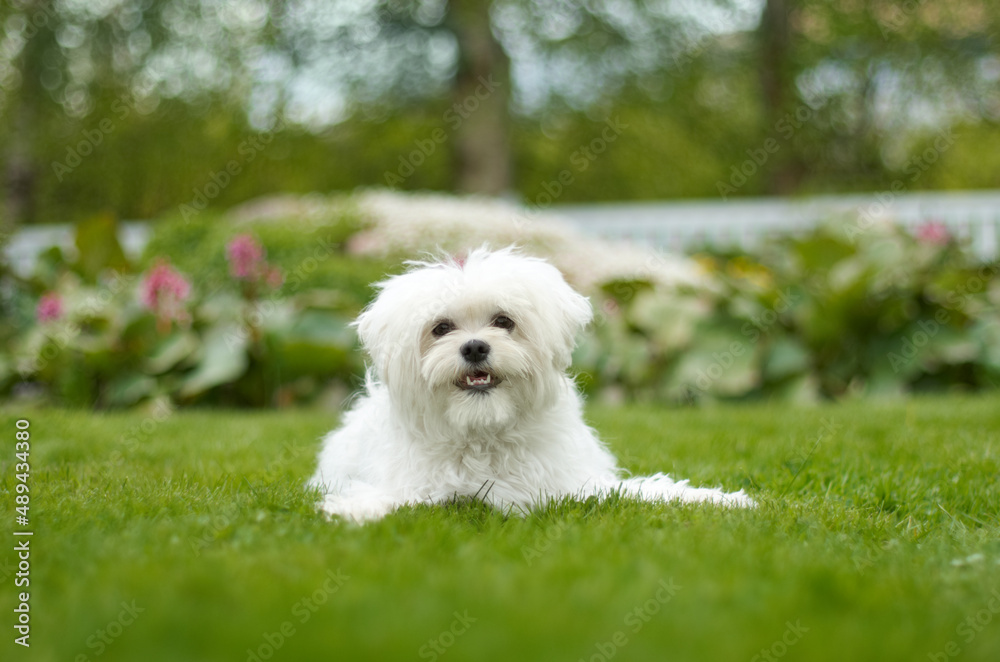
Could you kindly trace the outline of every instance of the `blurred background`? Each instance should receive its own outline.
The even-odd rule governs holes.
[[[210,203],[228,206],[265,193],[343,190],[369,186],[481,193],[532,202],[569,162],[569,155],[595,138],[609,116],[627,127],[599,161],[576,175],[559,202],[720,196],[720,181],[736,189],[730,196],[879,190],[914,174],[907,169],[942,130],[955,133],[955,142],[913,182],[917,189],[992,188],[1000,184],[1000,54],[997,42],[1000,6],[987,0],[880,2],[809,0],[636,0],[577,2],[555,0],[463,1],[70,0],[11,0],[0,9],[0,131],[7,217],[19,223],[73,221],[107,209],[124,219],[149,219],[177,208],[230,160],[240,160],[244,171]],[[730,181],[730,171],[771,137],[781,148],[740,185]],[[260,132],[273,132],[273,141],[251,162],[240,145]],[[409,154],[429,138],[437,147],[417,165]],[[446,141],[432,141],[435,128],[444,132]]]
[[[1000,189],[1000,4],[987,0],[883,2],[808,0],[497,0],[331,0],[12,0],[0,6],[0,171],[3,175],[0,391],[11,398],[109,408],[154,402],[271,406],[338,401],[363,371],[348,322],[372,295],[368,285],[421,249],[460,250],[478,241],[517,242],[552,258],[594,301],[599,314],[576,356],[583,387],[600,398],[679,402],[770,397],[811,400],[931,390],[993,388],[1000,380],[1000,291],[996,269]]]

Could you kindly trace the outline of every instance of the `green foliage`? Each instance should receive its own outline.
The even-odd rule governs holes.
[[[166,220],[158,226],[140,265],[127,265],[114,237],[114,224],[104,219],[78,226],[77,245],[107,247],[71,261],[55,248],[44,254],[32,279],[18,283],[4,304],[11,309],[13,326],[3,325],[7,351],[0,355],[0,390],[8,393],[20,383],[34,384],[49,400],[75,406],[120,407],[151,400],[171,400],[178,403],[274,406],[312,400],[326,393],[344,393],[364,371],[350,323],[370,297],[370,284],[386,274],[385,263],[345,256],[344,241],[358,226],[358,220],[347,211],[322,218],[270,220],[239,224],[208,214]],[[285,277],[276,288],[262,283],[250,287],[232,276],[226,254],[228,244],[238,235],[256,235],[267,251],[267,263]],[[153,309],[144,300],[152,272],[166,257],[193,287],[178,309]],[[43,292],[56,292],[62,304],[58,319],[33,321],[33,308]]]
[[[402,266],[398,263],[348,254],[346,244],[363,225],[349,199],[313,200],[309,211],[294,199],[276,199],[221,216],[207,212],[160,221],[141,261],[118,272],[124,258],[114,238],[114,224],[104,217],[79,226],[77,244],[106,247],[89,253],[87,259],[69,260],[56,248],[44,253],[31,280],[14,283],[4,301],[9,321],[0,326],[8,351],[0,355],[0,389],[9,394],[20,381],[36,385],[54,403],[116,407],[167,398],[177,403],[274,406],[313,400],[332,387],[349,389],[361,380],[363,361],[349,324],[374,293],[370,285]],[[896,226],[867,224],[862,219],[830,224],[801,235],[773,238],[750,255],[700,253],[697,257],[705,273],[702,285],[669,289],[643,281],[603,283],[593,299],[598,313],[576,351],[574,368],[585,391],[611,400],[686,402],[699,400],[773,398],[794,401],[994,387],[1000,383],[1000,282],[998,265],[979,265],[942,226],[927,224],[914,236]],[[166,258],[194,287],[180,309],[152,310],[140,297],[151,272]],[[280,285],[236,279],[227,252],[232,241],[240,235],[255,237],[265,247],[267,264],[285,276]],[[66,311],[58,320],[35,322],[33,313],[43,292],[60,294]]]
[[[319,437],[337,423],[329,412],[140,411],[102,414],[45,409],[0,413],[1,428],[12,431],[17,417],[31,420],[32,647],[22,658],[39,662],[87,659],[106,661],[246,660],[270,638],[282,645],[270,659],[418,659],[421,648],[448,630],[458,611],[478,620],[453,640],[439,660],[589,660],[620,630],[629,641],[613,660],[749,660],[779,642],[791,621],[808,629],[780,659],[872,662],[925,659],[954,641],[967,662],[993,661],[1000,655],[996,622],[955,630],[996,603],[994,592],[1000,585],[1000,488],[994,431],[1000,428],[1000,405],[995,395],[799,408],[778,405],[730,406],[664,412],[660,407],[590,408],[588,419],[630,470],[640,473],[665,469],[699,484],[745,487],[763,504],[755,511],[734,511],[702,506],[660,506],[617,500],[555,503],[522,517],[507,517],[474,503],[408,508],[363,528],[325,521],[302,484],[313,471]],[[142,611],[132,624],[109,626],[132,600]],[[662,581],[672,581],[679,590],[665,603],[652,602]],[[15,591],[2,591],[0,610],[13,614]],[[0,474],[0,492],[13,492],[13,471]],[[347,578],[322,592],[331,571]],[[3,514],[11,522],[13,499],[6,499]],[[275,636],[287,621],[295,634]],[[17,654],[9,637],[0,650]]]
[[[387,172],[397,172],[402,158],[417,149],[417,140],[426,140],[433,129],[446,127],[438,108],[393,114],[380,124],[354,120],[313,133],[295,126],[272,132],[252,127],[246,121],[243,110],[214,99],[194,108],[179,100],[162,100],[157,108],[147,111],[132,108],[122,118],[112,109],[118,95],[96,97],[94,113],[81,120],[68,120],[60,115],[35,118],[43,134],[33,146],[34,199],[29,222],[71,222],[110,210],[122,219],[148,219],[179,214],[182,207],[207,199],[211,212],[217,214],[233,205],[268,194],[349,191],[361,185],[385,186]],[[406,189],[449,189],[450,144],[443,144],[400,186]],[[217,192],[213,187],[231,163],[240,169]],[[55,167],[68,163],[76,164],[68,172]],[[100,127],[102,122],[113,129],[105,134]]]
[[[108,213],[79,222],[75,229],[75,247],[79,258],[76,265],[81,273],[90,281],[94,281],[103,269],[125,270],[129,266],[122,249],[117,239],[117,226],[114,218]]]
[[[808,400],[863,394],[899,394],[910,391],[992,387],[1000,384],[997,337],[1000,326],[1000,265],[978,265],[953,238],[918,238],[895,226],[864,227],[862,222],[826,225],[802,236],[774,238],[755,255],[700,254],[699,259],[711,276],[710,288],[666,293],[643,283],[609,283],[599,299],[597,320],[577,351],[576,367],[584,373],[581,381],[589,391],[602,391],[609,397],[673,400],[768,397]],[[920,232],[934,232],[933,224]]]
[[[226,245],[235,235],[249,233],[258,238],[267,250],[268,261],[283,270],[285,280],[277,293],[282,296],[323,289],[339,308],[350,313],[359,311],[371,296],[370,284],[385,276],[387,265],[375,260],[347,258],[345,242],[362,227],[362,221],[346,200],[334,203],[328,211],[311,217],[284,215],[240,222],[209,210],[186,217],[174,214],[156,222],[154,233],[144,252],[142,264],[148,266],[158,257],[166,257],[208,293],[232,283],[226,256]]]
[[[731,195],[886,189],[895,180],[913,189],[997,187],[999,142],[995,47],[1000,5],[978,0],[969,7],[943,0],[834,7],[827,0],[764,1],[782,20],[775,26],[753,25],[760,8],[727,0],[707,3],[703,17],[662,10],[657,4],[630,0],[602,9],[579,3],[560,6],[558,18],[546,1],[505,0],[496,4],[494,32],[512,62],[513,79],[497,72],[514,102],[505,121],[514,168],[512,188],[530,204],[539,203],[566,169],[575,179],[556,196],[559,202],[715,196],[734,176],[743,181]],[[336,27],[320,20],[322,5],[247,4],[240,30],[202,1],[128,0],[96,6],[17,1],[0,4],[0,39],[15,44],[0,59],[0,167],[8,176],[0,196],[17,222],[74,222],[106,211],[127,219],[148,219],[172,213],[203,195],[216,210],[272,192],[350,191],[359,186],[386,186],[391,178],[401,190],[453,190],[464,161],[452,108],[462,52],[444,56],[433,45],[443,38],[456,44],[465,13],[447,4],[428,14],[415,3],[371,2]],[[336,71],[345,107],[297,123],[276,120],[286,108],[302,105],[294,90],[327,82],[321,71]],[[573,156],[599,138],[605,119],[619,116],[630,128],[592,160]],[[935,153],[926,173],[913,180],[906,169],[943,129],[956,134],[955,145]],[[288,64],[287,89],[270,88],[254,64],[262,51]],[[153,89],[138,83],[168,60],[177,70]],[[239,171],[216,189],[211,188],[231,164]],[[761,151],[769,139],[777,151]]]

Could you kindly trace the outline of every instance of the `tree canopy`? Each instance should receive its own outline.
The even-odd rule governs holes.
[[[12,0],[0,6],[0,153],[5,217],[17,221],[64,221],[108,210],[124,218],[147,218],[176,211],[193,200],[222,206],[274,191],[339,190],[369,185],[515,195],[528,203],[879,190],[898,180],[910,189],[1000,186],[1000,5],[989,0],[830,1],[826,0],[496,0],[490,3],[468,0]]]

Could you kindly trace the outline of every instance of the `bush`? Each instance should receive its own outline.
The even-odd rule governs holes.
[[[147,267],[159,256],[167,256],[180,269],[207,291],[225,288],[231,281],[224,248],[235,235],[249,233],[258,238],[267,250],[268,260],[283,270],[285,281],[277,294],[284,296],[311,290],[326,290],[342,297],[340,307],[350,313],[358,312],[371,296],[370,284],[386,274],[387,262],[379,259],[350,259],[346,253],[346,241],[363,227],[360,217],[350,204],[346,202],[332,204],[320,213],[294,215],[294,210],[277,210],[286,212],[272,215],[242,213],[238,210],[226,215],[213,214],[207,211],[186,219],[179,215],[165,218],[156,222],[153,235],[144,252],[140,266]]]
[[[996,386],[1000,379],[1000,266],[977,264],[941,227],[927,226],[913,236],[899,227],[888,225],[853,234],[851,225],[829,224],[801,236],[772,239],[756,256],[703,253],[697,257],[714,278],[717,287],[668,292],[641,281],[607,283],[597,299],[598,318],[575,355],[585,388],[613,397],[661,400],[730,399],[769,397],[809,400],[859,394],[898,394],[915,391]]]
[[[116,242],[113,221],[101,217],[77,226],[78,260],[51,249],[42,255],[31,279],[3,271],[0,371],[0,393],[37,393],[56,403],[116,408],[158,398],[180,404],[279,406],[312,401],[332,389],[342,393],[358,384],[364,367],[349,323],[373,295],[370,285],[400,267],[401,248],[445,246],[452,250],[511,235],[528,238],[535,252],[552,258],[595,303],[596,317],[577,350],[574,363],[583,389],[602,398],[680,402],[720,399],[777,398],[800,401],[933,390],[984,388],[1000,383],[1000,267],[976,263],[942,227],[931,223],[913,235],[890,224],[867,229],[832,223],[799,236],[776,237],[750,256],[706,251],[689,260],[579,238],[567,226],[533,226],[530,219],[513,219],[509,208],[474,200],[444,200],[439,196],[406,196],[366,193],[354,198],[275,198],[249,204],[225,214],[162,219],[138,264],[130,264]]]
[[[107,246],[108,261],[96,265],[91,251],[89,261],[69,259],[56,248],[44,254],[33,277],[22,281],[6,270],[3,278],[15,285],[3,301],[5,317],[14,323],[1,326],[6,349],[0,356],[0,390],[6,393],[17,387],[30,393],[39,390],[49,401],[70,405],[107,407],[126,406],[150,399],[168,399],[179,404],[220,404],[232,406],[273,406],[313,400],[332,388],[343,394],[364,370],[350,323],[370,296],[370,283],[384,277],[385,262],[345,256],[343,240],[359,227],[357,219],[347,213],[329,218],[239,223],[206,214],[192,219],[172,218],[157,224],[144,256],[134,266],[123,259],[113,224],[82,223],[78,228],[78,244]],[[239,236],[252,251],[259,245],[258,267],[238,278],[227,250]]]

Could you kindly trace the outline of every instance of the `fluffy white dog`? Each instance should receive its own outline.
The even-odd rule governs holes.
[[[588,299],[572,290],[556,268],[540,259],[524,256],[510,248],[493,252],[483,248],[460,260],[410,263],[411,271],[379,283],[380,295],[355,321],[360,338],[372,361],[365,390],[338,428],[326,436],[316,472],[309,484],[323,492],[321,510],[360,522],[381,517],[403,504],[436,503],[460,496],[479,498],[501,509],[522,511],[552,498],[603,495],[614,492],[649,501],[705,501],[734,506],[754,505],[744,493],[692,487],[663,475],[623,478],[613,456],[583,421],[579,394],[567,373],[577,332],[593,317]]]

